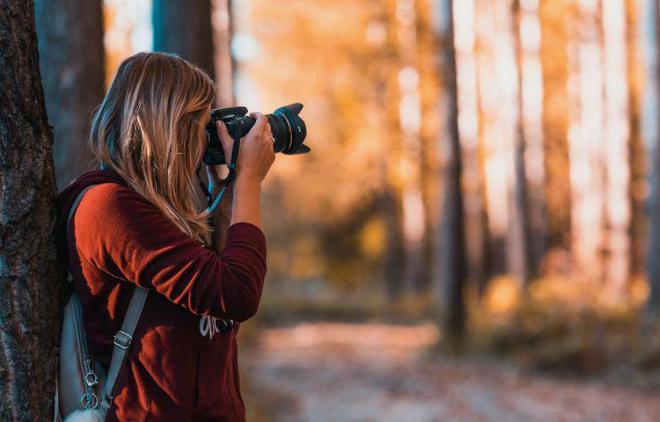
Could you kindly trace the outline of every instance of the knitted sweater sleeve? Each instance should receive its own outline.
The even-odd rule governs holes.
[[[261,297],[266,271],[266,239],[261,229],[251,223],[243,222],[233,224],[228,229],[225,247],[219,255],[190,238],[168,219],[155,206],[133,190],[116,184],[109,183],[96,186],[88,191],[81,201],[73,221],[73,232],[79,257],[119,280],[155,290],[172,302],[185,308],[197,315],[208,315],[242,322],[256,313]]]

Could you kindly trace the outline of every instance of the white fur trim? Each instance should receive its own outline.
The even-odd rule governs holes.
[[[109,405],[105,402],[103,402],[95,409],[91,409],[77,410],[65,417],[63,422],[104,422]]]

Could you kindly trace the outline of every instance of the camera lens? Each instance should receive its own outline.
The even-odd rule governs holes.
[[[306,127],[304,122],[299,115],[304,105],[298,103],[294,103],[277,109],[274,113],[268,115],[269,121],[271,125],[271,131],[275,140],[275,151],[287,154],[299,154],[309,152],[310,148],[303,144],[306,134]]]
[[[281,152],[285,151],[289,148],[290,144],[290,131],[288,127],[288,124],[283,116],[274,114],[267,115],[270,125],[272,134],[275,141],[274,144],[274,148],[275,152]]]

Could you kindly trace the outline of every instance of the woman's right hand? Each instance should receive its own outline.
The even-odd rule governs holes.
[[[246,222],[261,227],[260,204],[261,183],[268,172],[275,158],[271,129],[267,118],[263,114],[254,112],[249,115],[256,119],[256,123],[241,141],[237,161],[237,172],[230,225],[240,222]]]
[[[250,117],[257,119],[255,124],[241,141],[239,151],[237,162],[237,180],[242,178],[256,181],[261,183],[274,162],[275,156],[272,133],[267,117],[261,113],[257,112],[251,112]]]

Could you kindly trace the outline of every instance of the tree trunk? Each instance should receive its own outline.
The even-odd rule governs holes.
[[[441,124],[438,120],[439,88],[440,69],[437,65],[438,49],[438,41],[433,31],[433,0],[418,0],[416,4],[417,8],[417,22],[420,80],[419,84],[421,116],[420,127],[420,178],[422,199],[424,210],[425,221],[423,231],[422,262],[417,293],[426,296],[431,295],[433,264],[433,243],[435,239],[434,232],[440,213],[437,206],[441,186],[438,176],[438,152],[435,146]]]
[[[631,206],[630,239],[630,267],[631,275],[638,275],[643,273],[643,267],[647,227],[644,212],[644,208],[647,166],[641,132],[641,93],[643,77],[639,54],[638,42],[640,38],[640,24],[638,16],[639,4],[638,0],[626,0],[626,16],[627,68],[629,96],[628,116],[630,129],[629,142],[630,175],[629,194]]]
[[[43,421],[52,419],[54,385],[63,301],[63,273],[56,260],[55,245],[50,232],[54,219],[53,205],[55,186],[52,153],[52,135],[47,122],[44,98],[40,78],[33,2],[17,0],[0,0],[0,7],[0,93],[0,216],[0,324],[1,328],[0,345],[2,356],[0,363],[0,421]]]
[[[605,221],[604,217],[606,194],[603,139],[605,138],[604,127],[604,108],[603,51],[600,0],[590,2],[580,2],[576,6],[576,32],[575,41],[571,43],[569,80],[576,81],[569,86],[572,103],[570,109],[570,130],[569,147],[571,182],[571,202],[572,256],[581,277],[599,282],[605,277],[603,246],[606,242]]]
[[[80,174],[92,167],[92,155],[87,143],[92,112],[102,99],[104,88],[104,56],[102,4],[100,0],[64,0],[55,2],[50,0],[37,0],[35,4],[40,56],[40,64],[49,120],[54,127],[54,152],[57,186],[61,189]]]
[[[660,216],[660,125],[656,126],[657,133],[651,163],[652,169],[650,187],[649,209],[650,233],[649,246],[647,258],[647,269],[650,288],[650,292],[647,304],[647,308],[650,313],[656,317],[660,315],[660,258]],[[660,43],[660,6],[657,2],[653,2],[655,19],[653,24],[656,35],[655,45],[656,51]],[[660,66],[656,60],[655,67],[656,98],[660,98]],[[659,106],[655,111],[658,113]],[[656,116],[657,121],[660,116]]]
[[[395,185],[388,185],[383,195],[381,201],[381,209],[383,213],[385,230],[386,242],[384,261],[384,274],[387,299],[391,302],[398,300],[405,289],[402,282],[404,275],[404,270],[406,261],[403,234],[402,211],[401,207],[402,201]]]
[[[401,194],[403,217],[403,230],[406,259],[403,284],[412,291],[420,291],[422,286],[429,284],[423,279],[424,273],[424,240],[427,217],[425,213],[422,179],[423,166],[420,128],[421,116],[421,102],[419,62],[418,20],[416,0],[394,0],[398,63],[396,67],[398,83],[398,117],[400,132],[401,154],[397,157],[405,171],[401,172],[402,190]]]
[[[629,154],[630,142],[630,122],[628,82],[626,30],[626,5],[624,0],[606,0],[602,4],[603,58],[605,101],[604,137],[602,148],[604,152],[604,169],[606,196],[605,205],[605,243],[603,247],[606,259],[606,275],[607,285],[605,290],[609,295],[608,299],[619,302],[627,292],[628,282],[630,278],[630,262],[631,254],[630,237],[631,217],[630,194],[630,176],[631,166]]]
[[[216,99],[219,107],[228,107],[234,105],[236,101],[233,82],[235,80],[234,73],[236,66],[231,51],[231,43],[234,28],[232,16],[232,0],[213,0],[213,28],[215,51],[215,69],[217,69]]]
[[[477,283],[478,294],[480,299],[484,298],[488,284],[493,273],[493,261],[491,235],[489,226],[488,201],[488,193],[486,169],[486,163],[488,159],[486,152],[486,142],[484,133],[485,127],[482,116],[485,114],[479,95],[479,117],[478,119],[479,123],[475,165],[477,166],[477,193],[479,202],[479,206],[475,220],[475,257],[473,267],[474,278]],[[480,88],[475,91],[480,93]]]
[[[512,178],[514,131],[502,105],[515,103],[515,96],[503,80],[509,72],[504,73],[498,70],[504,66],[509,67],[511,62],[512,50],[508,37],[497,36],[512,29],[507,19],[508,0],[477,0],[475,4],[476,62],[478,109],[478,130],[477,159],[480,200],[482,210],[480,219],[475,223],[483,234],[481,238],[481,260],[476,276],[479,286],[479,292],[483,294],[490,276],[507,272],[506,257],[508,253],[507,241],[509,236],[510,215],[510,201],[504,200],[508,195]]]
[[[448,139],[444,137],[442,144],[446,146],[444,177],[445,183],[442,215],[436,245],[436,266],[434,276],[438,294],[440,313],[440,323],[447,346],[453,350],[460,348],[465,334],[465,318],[464,290],[467,274],[464,223],[464,207],[461,183],[462,173],[462,165],[458,123],[458,101],[454,39],[453,11],[454,7],[453,0],[443,0],[441,8],[444,22],[440,29],[444,43],[442,60],[446,101],[446,132]]]
[[[457,88],[457,107],[459,111],[459,135],[461,148],[462,180],[462,195],[465,206],[464,213],[465,241],[467,268],[466,278],[477,283],[479,292],[483,293],[490,273],[489,250],[490,233],[488,227],[485,169],[484,142],[484,120],[480,112],[481,103],[477,46],[478,32],[483,17],[481,13],[484,5],[474,0],[468,0],[456,3],[455,8],[461,8],[458,12],[462,18],[454,23],[453,31],[456,39],[463,39],[455,45],[455,53]]]
[[[543,134],[544,142],[545,198],[547,214],[547,249],[570,251],[571,210],[570,205],[571,200],[568,143],[568,62],[567,47],[569,35],[568,19],[565,17],[570,13],[569,0],[542,0],[539,5],[542,36],[541,37],[541,54],[544,92],[543,101]]]
[[[386,48],[391,52],[382,76],[383,89],[379,93],[379,102],[384,110],[383,117],[387,135],[385,153],[382,160],[382,172],[384,180],[383,194],[381,200],[386,242],[383,267],[387,299],[391,302],[399,300],[406,288],[406,268],[409,266],[405,233],[405,211],[403,205],[404,191],[405,187],[400,169],[404,154],[402,140],[402,129],[399,117],[399,106],[401,99],[398,73],[399,49],[397,35],[397,26],[395,9],[397,0],[388,0],[386,9],[383,14],[383,18],[388,28],[392,28],[387,33]]]
[[[211,22],[211,0],[198,0],[194,1],[178,0],[153,0],[153,23],[154,50],[173,53],[195,64],[207,72],[211,77],[215,79],[213,37]]]
[[[529,197],[527,181],[527,174],[525,160],[526,143],[524,125],[523,88],[522,61],[523,52],[520,29],[520,5],[518,0],[514,0],[514,40],[517,65],[518,91],[518,114],[516,135],[514,151],[514,185],[511,229],[513,237],[513,243],[511,247],[513,271],[522,287],[526,288],[534,275],[534,267],[532,251]]]

